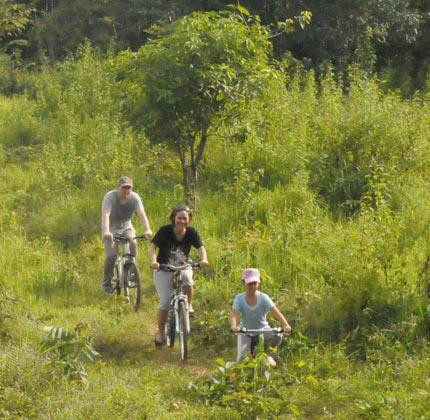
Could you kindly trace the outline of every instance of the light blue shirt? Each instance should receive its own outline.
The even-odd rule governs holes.
[[[241,317],[240,326],[241,328],[256,329],[268,328],[270,327],[266,319],[268,313],[275,305],[271,299],[267,294],[257,291],[257,302],[255,306],[249,305],[246,301],[245,293],[238,294],[234,299],[233,305],[233,309],[239,312]]]

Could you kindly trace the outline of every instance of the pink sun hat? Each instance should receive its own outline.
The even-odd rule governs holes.
[[[242,279],[245,283],[246,284],[254,282],[256,282],[260,283],[260,272],[258,269],[254,268],[246,268],[245,270],[244,268],[242,275]]]

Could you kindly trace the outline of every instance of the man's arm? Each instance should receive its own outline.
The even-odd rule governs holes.
[[[152,232],[150,228],[149,221],[146,215],[144,208],[142,207],[137,210],[137,214],[139,218],[144,229],[144,234],[147,238],[148,239],[152,237]]]
[[[110,210],[104,210],[103,208],[102,213],[102,232],[103,238],[112,242],[113,242],[113,236],[111,232],[110,231],[110,225],[109,221],[110,215]]]

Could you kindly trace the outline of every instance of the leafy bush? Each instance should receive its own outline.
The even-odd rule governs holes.
[[[82,363],[83,358],[93,361],[99,354],[92,348],[91,337],[82,337],[82,331],[87,325],[80,323],[75,327],[74,332],[62,327],[45,327],[44,330],[48,332],[48,336],[41,344],[41,349],[42,353],[48,356],[50,365],[54,366],[58,371],[69,379],[81,381],[87,383],[87,376],[86,371]]]
[[[229,328],[229,311],[221,309],[222,310],[211,309],[199,313],[199,316],[195,322],[193,322],[193,329],[192,338],[193,342],[206,349],[212,348],[216,351],[223,350],[231,348],[234,341],[234,337]]]
[[[22,97],[7,98],[7,100],[0,98],[0,118],[3,122],[0,128],[0,137],[2,140],[2,145],[9,156],[27,157],[23,154],[18,154],[25,148],[36,144],[41,141],[41,125],[35,114],[36,108],[34,103]]]
[[[207,403],[220,405],[233,408],[247,418],[256,418],[260,416],[267,418],[273,418],[281,414],[294,414],[295,407],[289,407],[289,404],[280,397],[277,387],[277,381],[272,379],[272,369],[266,366],[265,362],[267,355],[263,352],[259,352],[255,358],[246,358],[240,363],[225,362],[221,359],[216,360],[217,366],[214,375],[201,385],[197,386],[193,384],[189,385],[197,394],[201,398]]]

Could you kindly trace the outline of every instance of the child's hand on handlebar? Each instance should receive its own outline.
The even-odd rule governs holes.
[[[235,333],[240,331],[240,327],[236,326],[232,327],[231,326],[231,331]]]
[[[281,328],[283,328],[283,332],[287,333],[291,333],[292,329],[290,325],[285,325]]]
[[[151,268],[155,270],[159,269],[160,265],[158,262],[154,262],[152,263],[151,264]]]

